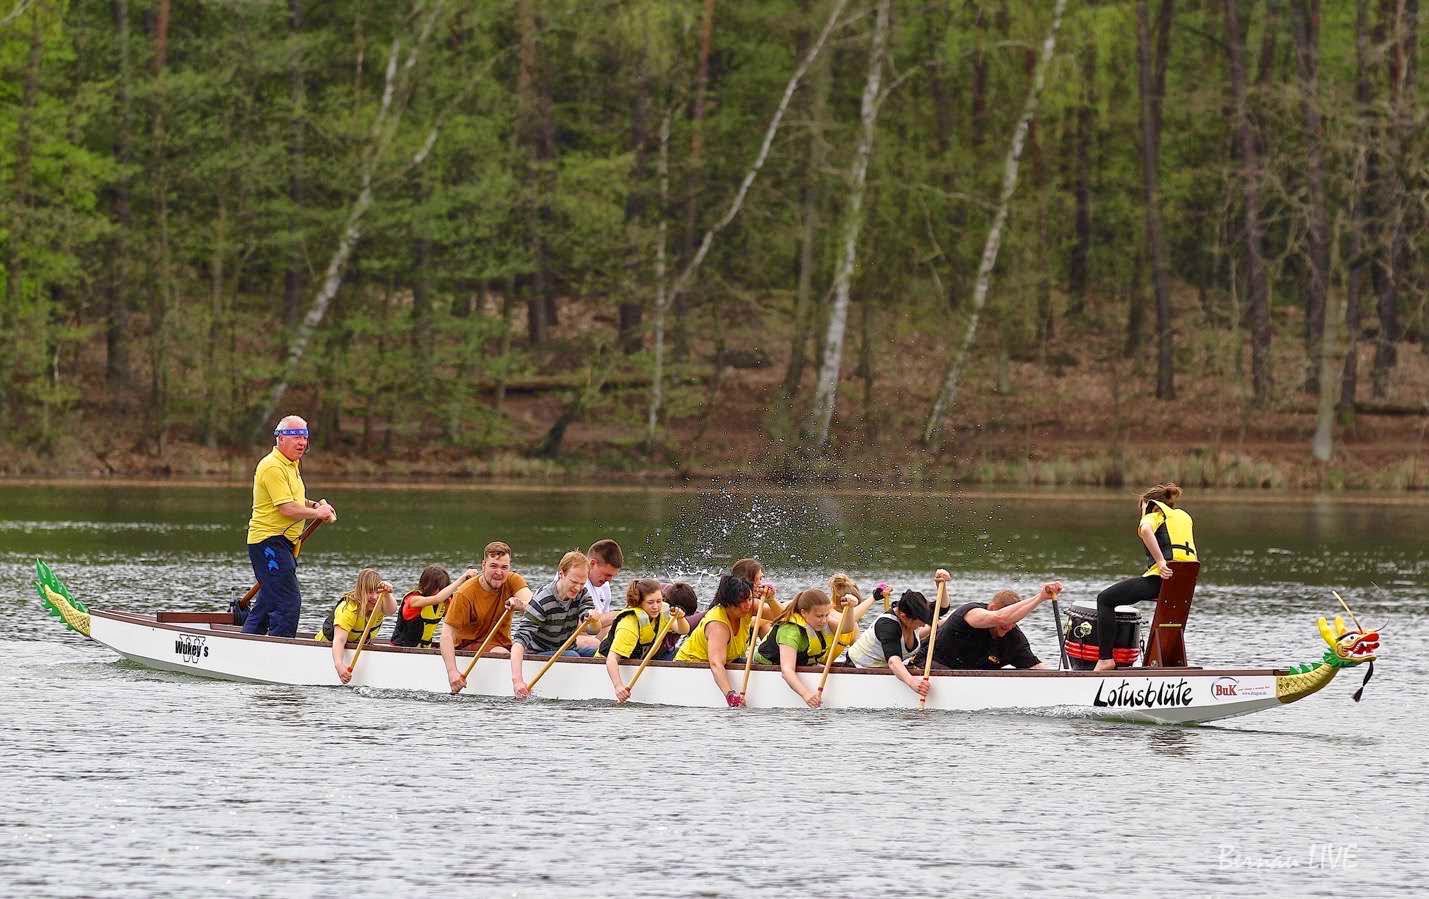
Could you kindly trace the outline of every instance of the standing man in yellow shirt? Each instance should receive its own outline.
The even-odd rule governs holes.
[[[275,448],[256,466],[253,489],[253,505],[247,536],[250,560],[261,590],[243,625],[243,633],[288,637],[296,636],[301,602],[294,550],[306,520],[336,521],[336,511],[324,500],[313,503],[307,501],[298,463],[309,445],[309,431],[305,420],[294,414],[280,420],[275,430]]]

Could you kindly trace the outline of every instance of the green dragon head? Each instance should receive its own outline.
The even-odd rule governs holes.
[[[1347,668],[1374,661],[1379,647],[1380,638],[1378,630],[1363,631],[1357,630],[1348,630],[1341,616],[1335,615],[1332,625],[1324,616],[1318,619],[1317,624],[1320,634],[1329,647],[1322,658],[1325,664],[1338,668]]]

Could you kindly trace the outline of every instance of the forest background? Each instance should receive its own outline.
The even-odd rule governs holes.
[[[247,476],[279,413],[307,416],[324,471],[360,477],[814,477],[896,485],[1133,483],[1400,490],[1429,488],[1429,323],[1425,307],[1426,138],[1418,0],[497,0],[370,3],[362,0],[9,0],[0,13],[0,474]]]

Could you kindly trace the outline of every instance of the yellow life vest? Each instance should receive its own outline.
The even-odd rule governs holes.
[[[668,612],[663,612],[653,621],[642,608],[632,606],[622,610],[616,615],[605,638],[601,642],[598,652],[599,656],[608,656],[611,652],[619,628],[623,619],[634,616],[637,631],[636,646],[628,653],[622,653],[623,658],[637,658],[642,660],[649,651],[654,642],[659,629],[670,616]]]
[[[365,617],[357,601],[349,594],[345,594],[329,613],[315,637],[318,642],[332,643],[335,635],[335,629],[340,627],[350,633],[348,645],[354,647],[367,625],[367,616],[371,616],[372,625],[369,640],[374,639],[384,617],[380,609],[381,599],[376,600]]]
[[[399,606],[391,639],[394,645],[403,646],[430,647],[434,645],[438,628],[444,618],[448,603],[442,602],[420,608],[418,616],[410,619],[403,617],[403,606]]]
[[[704,615],[694,629],[681,645],[674,660],[689,662],[709,662],[709,649],[707,637],[707,625],[711,622],[723,623],[731,632],[726,652],[726,662],[743,657],[747,645],[750,628],[748,622],[742,622],[738,628],[732,624],[727,608],[722,606],[712,606]]]
[[[796,665],[823,664],[830,642],[830,635],[822,631],[813,629],[803,617],[797,613],[792,613],[786,621],[775,626],[758,647],[758,659],[768,664],[779,664],[780,653],[777,638],[779,629],[786,625],[793,625],[801,629],[805,639],[804,648],[795,647],[797,654]]]
[[[1155,537],[1162,553],[1162,557],[1168,562],[1175,561],[1199,561],[1193,537],[1193,522],[1191,516],[1183,510],[1169,507],[1160,501],[1151,500],[1161,514],[1162,521],[1155,531]],[[1157,575],[1157,569],[1149,551],[1147,555],[1151,563],[1144,576]]]

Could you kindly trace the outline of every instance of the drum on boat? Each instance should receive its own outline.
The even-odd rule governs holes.
[[[1088,670],[1093,668],[1099,657],[1099,633],[1097,607],[1095,603],[1079,601],[1071,605],[1065,637],[1066,651],[1072,670]],[[1140,656],[1141,614],[1134,606],[1116,606],[1115,611],[1115,628],[1113,636],[1113,659],[1122,667],[1134,665]]]

